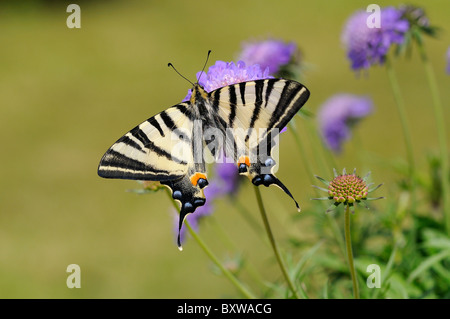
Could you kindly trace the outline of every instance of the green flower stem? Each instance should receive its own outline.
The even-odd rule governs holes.
[[[397,78],[394,70],[388,57],[387,56],[385,64],[388,77],[391,87],[395,102],[400,118],[401,125],[407,154],[407,160],[409,164],[409,174],[411,185],[414,185],[413,179],[415,170],[415,167],[413,151],[411,139],[411,135],[406,115],[406,111],[403,98],[399,87]]]
[[[345,237],[347,252],[348,262],[352,280],[353,286],[353,290],[354,298],[356,299],[360,299],[359,291],[356,274],[354,265],[352,248],[350,230],[350,206],[346,204],[345,217]]]
[[[277,245],[272,232],[263,203],[259,187],[255,186],[254,188],[258,204],[263,221],[267,234],[275,255],[277,261],[284,277],[293,295],[297,299],[299,299],[299,295],[298,295],[294,285],[289,276],[285,265],[283,261]]]
[[[289,123],[289,129],[293,136],[300,153],[302,157],[302,163],[304,163],[304,166],[312,184],[316,183],[313,176],[314,176],[310,162],[311,162],[306,156],[305,148],[303,142],[298,134],[298,132],[294,126]],[[336,220],[331,215],[327,215],[327,218],[330,224],[331,229],[337,241],[342,253],[345,255],[345,246],[342,234],[340,230]],[[329,170],[325,168],[324,163],[322,162],[317,150],[314,149],[314,154],[316,158],[316,163],[321,162],[322,172],[328,172]],[[306,124],[310,132],[309,136],[315,136],[314,127],[308,121]],[[332,160],[334,164],[331,165],[331,167],[336,167],[334,160],[334,155],[328,150],[324,148],[325,151],[328,151],[327,158]],[[313,141],[311,145],[318,145],[317,141]],[[322,202],[322,207],[324,204]]]
[[[222,237],[222,240],[227,247],[231,251],[235,251],[239,249],[230,237],[229,237],[215,217],[216,216],[212,215],[208,217],[208,221],[214,228],[214,232]],[[243,266],[247,271],[250,277],[261,286],[262,290],[267,287],[266,283],[256,269],[251,263],[251,262],[246,260]]]
[[[211,251],[206,244],[196,232],[192,228],[189,224],[189,222],[185,219],[184,223],[188,230],[190,234],[199,245],[206,254],[211,260],[222,272],[241,293],[247,298],[252,299],[257,298],[245,287],[243,285],[229,270],[225,268],[219,260]],[[179,211],[179,208],[168,189],[166,189],[166,193],[167,193],[176,210]]]
[[[425,50],[423,42],[417,41],[421,59],[424,65],[426,75],[431,93],[433,104],[433,109],[436,121],[436,127],[438,135],[441,159],[441,163],[442,191],[444,211],[446,229],[448,234],[450,235],[450,196],[449,173],[449,164],[447,140],[446,141],[445,118],[444,109],[441,100],[434,72]]]

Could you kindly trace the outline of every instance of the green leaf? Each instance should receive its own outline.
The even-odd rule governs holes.
[[[318,243],[313,246],[313,247],[306,251],[297,263],[293,269],[290,274],[291,278],[298,278],[300,277],[300,273],[307,261],[309,261],[311,258],[317,251],[323,243],[323,241],[319,241]]]
[[[314,175],[316,178],[328,186],[329,184],[329,182],[322,178],[316,175]]]
[[[311,186],[313,187],[323,191],[328,192],[328,189],[327,189],[314,185]]]
[[[450,250],[444,250],[437,254],[429,257],[427,258],[419,264],[419,266],[414,269],[411,273],[407,280],[407,282],[411,282],[414,280],[429,268],[435,264],[438,263],[445,258],[450,258]]]

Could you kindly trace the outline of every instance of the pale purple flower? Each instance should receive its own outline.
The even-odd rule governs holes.
[[[347,21],[342,34],[342,41],[346,47],[347,55],[351,62],[351,66],[353,70],[366,69],[375,64],[383,64],[390,48],[395,44],[399,45],[403,43],[405,34],[409,29],[409,22],[403,18],[403,12],[393,7],[386,7],[381,9],[380,24],[379,28],[368,25],[367,20],[371,13],[361,10],[353,14]]]
[[[273,39],[255,42],[244,42],[242,45],[242,50],[239,59],[250,65],[257,64],[264,70],[268,68],[270,74],[274,75],[279,71],[282,66],[289,64],[292,59],[294,54],[297,50],[297,46],[294,42],[286,43],[284,41]]]
[[[418,26],[420,28],[431,28],[429,18],[427,17],[424,9],[410,4],[404,4],[399,6],[399,10],[404,18],[408,20],[411,26],[414,25]]]
[[[372,112],[373,106],[372,100],[366,97],[347,94],[337,94],[323,103],[318,112],[318,120],[321,134],[327,146],[334,152],[340,152],[342,148],[342,143],[350,138],[351,134],[351,126]]]
[[[216,63],[209,68],[207,73],[197,72],[198,83],[208,92],[215,90],[222,87],[242,82],[263,79],[273,78],[269,73],[268,69],[261,69],[259,65],[251,65],[247,66],[245,62],[239,60],[236,64],[233,62],[216,61]],[[192,92],[190,89],[183,101],[189,100]]]
[[[447,51],[447,66],[446,70],[447,74],[449,74],[450,76],[450,45]]]
[[[213,185],[210,185],[215,189],[214,191],[222,196],[229,195],[235,195],[239,187],[240,183],[242,177],[239,175],[238,168],[236,163],[222,162],[215,165],[215,177],[213,180]]]

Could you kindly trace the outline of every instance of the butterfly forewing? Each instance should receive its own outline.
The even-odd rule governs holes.
[[[192,121],[185,111],[190,107],[190,103],[182,103],[166,110],[145,121],[127,133],[111,146],[101,160],[98,169],[98,173],[101,177],[142,180],[164,181],[178,179],[187,174],[190,165],[193,161],[192,154]]]

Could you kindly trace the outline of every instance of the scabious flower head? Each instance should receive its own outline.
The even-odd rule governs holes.
[[[355,70],[366,69],[375,64],[383,64],[390,48],[395,44],[401,44],[404,40],[405,34],[409,29],[409,22],[403,16],[403,12],[393,7],[384,7],[380,13],[380,23],[379,27],[368,24],[368,18],[370,18],[370,13],[362,10],[356,12],[349,18],[344,28],[341,39],[345,46],[347,51],[347,56],[350,60],[352,69]]]
[[[264,70],[268,67],[270,75],[274,75],[278,73],[282,67],[287,65],[295,58],[295,54],[298,50],[296,44],[292,42],[286,43],[283,41],[275,39],[271,39],[263,41],[244,42],[242,45],[242,50],[240,54],[239,59],[250,65],[257,64]]]
[[[368,188],[374,183],[367,183],[367,179],[370,173],[362,178],[356,175],[356,168],[352,174],[347,174],[345,168],[340,176],[334,169],[334,178],[329,182],[318,176],[314,176],[328,186],[327,189],[316,186],[315,187],[326,192],[329,196],[321,198],[315,198],[315,200],[329,200],[333,202],[333,205],[326,211],[328,212],[341,204],[352,206],[356,203],[357,204],[367,200],[376,200],[384,197],[372,198],[368,198],[369,193],[379,188],[383,184],[381,184],[371,189]]]
[[[328,195],[337,203],[351,204],[357,201],[367,198],[368,193],[368,189],[366,185],[365,181],[358,176],[354,174],[346,174],[344,175],[339,175],[330,182],[328,186]]]
[[[236,64],[233,62],[216,61],[216,63],[210,67],[206,73],[198,72],[197,77],[200,85],[208,92],[215,90],[222,87],[242,82],[263,79],[274,78],[269,75],[269,68],[263,69],[258,64],[250,65],[246,65],[246,63],[242,61],[238,61]],[[190,89],[183,101],[189,101],[192,91]]]
[[[366,97],[347,94],[337,94],[326,101],[320,108],[318,114],[318,120],[322,137],[330,149],[335,152],[340,152],[342,148],[342,143],[350,138],[351,134],[351,127],[363,118],[372,112],[373,106],[372,100]]]

